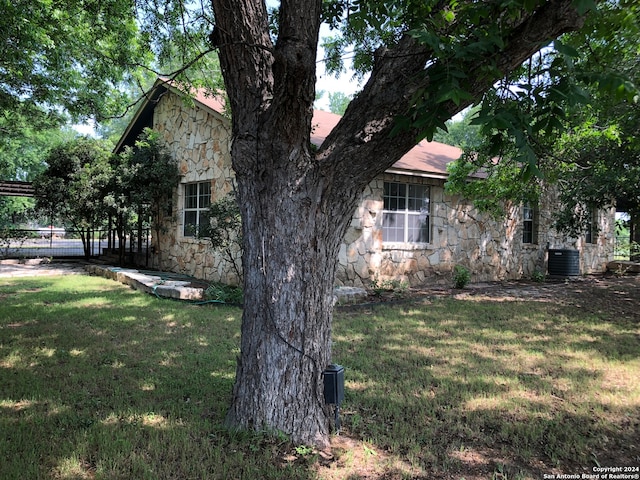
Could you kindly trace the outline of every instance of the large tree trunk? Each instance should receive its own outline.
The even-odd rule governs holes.
[[[241,356],[239,360],[233,402],[228,417],[229,424],[256,429],[276,429],[292,435],[297,441],[326,447],[332,415],[323,401],[322,372],[331,360],[331,326],[335,261],[352,210],[323,195],[324,180],[312,173],[292,179],[288,170],[276,170],[259,181],[243,178],[238,183],[244,227],[244,247],[243,258],[245,298],[242,328]],[[345,203],[353,206],[353,199],[345,199]]]
[[[342,120],[317,152],[310,147],[312,107],[315,95],[315,58],[318,39],[321,0],[282,0],[277,45],[271,42],[265,4],[256,0],[212,0],[217,22],[211,40],[218,48],[231,109],[233,125],[232,161],[238,184],[238,196],[243,222],[244,305],[241,348],[232,403],[226,422],[232,426],[257,430],[278,430],[290,435],[293,441],[327,447],[332,416],[324,403],[322,373],[331,360],[331,329],[334,277],[339,246],[364,187],[415,145],[417,131],[410,128],[389,139],[395,116],[408,112],[413,94],[430,83],[425,68],[433,53],[407,35],[392,49],[379,52],[371,78],[360,95],[351,104]],[[538,13],[524,14],[501,56],[474,59],[469,71],[489,63],[508,73],[538,49],[539,41],[576,26],[579,22],[569,0],[547,1]],[[496,80],[485,76],[481,81],[473,77],[471,89],[476,98]],[[446,106],[452,115],[466,106],[450,104]]]
[[[232,160],[238,186],[238,196],[243,222],[244,303],[241,350],[231,406],[227,418],[228,425],[258,430],[278,430],[290,435],[296,441],[327,448],[331,415],[323,400],[322,373],[331,360],[331,325],[335,263],[348,216],[345,208],[334,208],[335,200],[326,190],[327,182],[311,148],[309,137],[315,89],[315,55],[319,25],[320,2],[314,0],[300,9],[283,2],[280,34],[276,54],[268,34],[268,21],[264,5],[258,1],[232,5],[222,0],[214,3],[216,11],[224,11],[224,24],[217,26],[212,39],[221,45],[220,54],[233,116]],[[287,12],[296,13],[296,21],[286,20]]]

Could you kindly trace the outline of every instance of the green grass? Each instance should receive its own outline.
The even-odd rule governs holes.
[[[432,477],[449,472],[469,472],[485,466],[510,471],[509,477],[540,478],[553,469],[576,473],[578,467],[592,467],[601,459],[640,463],[640,326],[637,319],[606,319],[549,303],[523,302],[480,302],[443,299],[422,306],[384,307],[362,314],[344,315],[337,321],[335,354],[344,362],[348,373],[345,426],[352,436],[368,440],[384,452],[405,458],[416,471],[430,472]],[[541,463],[546,469],[536,471]]]
[[[637,320],[603,317],[549,303],[442,300],[336,313],[334,329],[334,360],[346,367],[346,400],[341,414],[345,433],[334,439],[334,457],[330,461],[302,446],[290,444],[285,437],[230,432],[221,427],[231,394],[240,334],[240,309],[220,306],[194,306],[139,293],[112,281],[84,276],[0,280],[0,479],[310,479],[407,478],[460,479],[501,478],[538,479],[551,471],[575,473],[596,463],[619,466],[638,458],[640,445],[640,331]]]

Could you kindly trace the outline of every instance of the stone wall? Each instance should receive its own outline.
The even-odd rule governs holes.
[[[527,278],[537,271],[546,272],[547,248],[579,248],[582,273],[602,272],[613,258],[614,210],[599,213],[600,233],[595,244],[585,244],[582,239],[565,238],[553,230],[551,213],[555,209],[553,192],[548,192],[539,208],[537,235],[534,244],[522,244],[522,205],[507,205],[507,219],[496,221],[478,212],[471,203],[445,193],[444,180],[406,175],[387,174],[371,182],[363,194],[361,204],[356,210],[339,253],[337,275],[337,283],[342,286],[368,287],[374,279],[406,281],[413,285],[428,283],[450,283],[453,266],[460,264],[470,268],[474,282]],[[153,257],[154,267],[186,274],[205,280],[236,284],[240,281],[233,266],[220,252],[214,252],[206,240],[182,236],[184,184],[191,182],[211,181],[212,202],[223,197],[232,190],[234,176],[230,164],[230,131],[228,119],[205,107],[189,107],[174,93],[164,95],[155,109],[154,128],[161,133],[168,149],[177,157],[183,176],[174,196],[171,211],[163,218],[164,232]],[[431,200],[431,241],[428,245],[382,244],[383,186],[385,181],[429,185]],[[240,266],[240,253],[234,251],[235,261]]]
[[[370,183],[363,195],[361,205],[356,211],[339,254],[337,278],[339,285],[368,287],[374,279],[405,281],[412,285],[428,283],[451,283],[453,266],[460,264],[470,269],[473,282],[528,278],[536,272],[546,273],[547,248],[562,248],[581,250],[581,273],[605,272],[607,262],[613,258],[614,210],[600,212],[598,216],[600,231],[595,244],[586,244],[583,239],[568,238],[553,230],[554,191],[547,191],[538,209],[535,243],[527,244],[522,243],[523,229],[522,205],[506,205],[506,219],[495,220],[477,211],[470,202],[444,192],[444,180],[386,174]],[[387,245],[382,242],[383,191],[384,181],[429,185],[431,198],[430,226],[431,240],[428,245],[395,244]]]
[[[187,274],[203,280],[223,282],[229,284],[239,284],[239,279],[230,261],[218,252],[214,252],[207,240],[183,236],[184,209],[184,188],[186,183],[211,181],[212,203],[224,197],[232,190],[234,176],[230,163],[230,148],[231,134],[228,120],[220,114],[205,108],[194,108],[189,106],[178,96],[172,93],[167,93],[161,99],[154,112],[154,128],[161,133],[165,146],[177,158],[182,178],[174,194],[170,214],[166,214],[162,220],[164,232],[153,256],[153,267],[164,270]],[[240,254],[236,251],[232,253],[240,266]]]

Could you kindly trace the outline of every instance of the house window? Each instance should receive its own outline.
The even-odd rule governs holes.
[[[430,239],[430,190],[428,186],[412,184],[385,182],[384,187],[383,234],[383,242],[412,243],[428,243]]]
[[[525,204],[523,208],[523,236],[522,240],[524,244],[533,244],[537,243],[537,209],[529,204]]]
[[[211,181],[206,182],[190,183],[184,185],[184,222],[183,235],[189,237],[196,236],[199,226],[204,224],[208,219],[209,209],[211,202]]]

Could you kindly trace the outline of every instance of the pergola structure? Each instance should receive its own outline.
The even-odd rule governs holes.
[[[0,181],[0,196],[11,196],[34,197],[35,195],[33,186],[31,182],[13,181]]]

